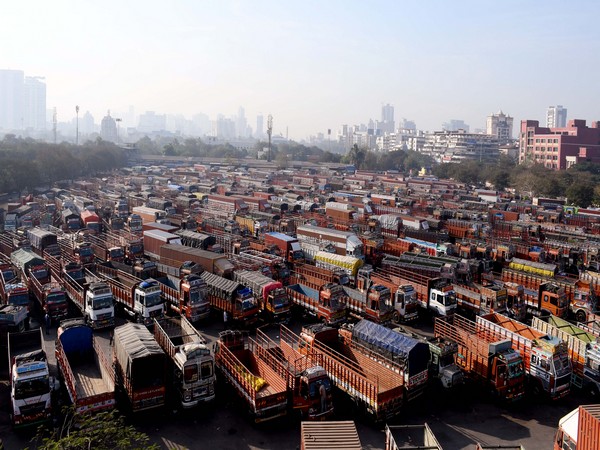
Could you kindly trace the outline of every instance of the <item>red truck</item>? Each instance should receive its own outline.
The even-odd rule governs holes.
[[[234,267],[232,263],[228,261],[227,257],[224,255],[196,248],[189,247],[172,243],[168,243],[160,247],[159,254],[161,263],[173,267],[181,267],[187,261],[191,261],[200,266],[206,271],[229,279],[232,275]]]
[[[343,297],[345,294],[342,286],[331,283],[323,285],[319,290],[302,284],[297,284],[286,287],[288,293],[294,303],[301,308],[308,314],[327,324],[332,325],[338,324],[346,320],[346,306]]]
[[[267,247],[272,246],[276,246],[279,250],[282,257],[287,261],[295,263],[304,261],[304,252],[303,252],[298,239],[289,236],[279,232],[270,232],[264,234],[264,242]]]
[[[245,287],[238,282],[229,280],[214,274],[204,271],[201,276],[209,287],[209,293],[208,297],[212,307],[220,311],[226,312],[231,320],[245,326],[249,326],[257,322],[259,308],[251,289]]]
[[[596,450],[600,441],[600,405],[596,404],[594,405],[582,405],[565,416],[560,419],[556,435],[553,450]]]
[[[234,280],[251,289],[259,305],[259,309],[267,319],[276,323],[285,323],[289,322],[291,315],[290,302],[286,291],[281,283],[263,275],[258,272],[241,270],[234,273]]]
[[[99,234],[102,230],[102,222],[99,216],[93,211],[85,209],[80,213],[81,220],[84,226],[90,233],[95,234]]]
[[[16,268],[9,262],[0,263],[0,296],[1,304],[6,305],[22,306],[30,308],[29,291],[26,285],[20,281]]]
[[[115,389],[114,370],[104,354],[94,335],[91,327],[87,326],[82,319],[72,319],[61,322],[58,329],[56,343],[56,360],[70,398],[76,413],[86,413],[113,409],[115,405]]]
[[[336,269],[330,269],[319,267],[309,264],[301,264],[294,264],[294,274],[298,280],[305,280],[313,284],[321,284],[334,283],[342,285],[348,285],[350,280],[346,272],[342,268]]]
[[[210,313],[209,292],[208,286],[202,277],[196,274],[188,274],[177,277],[166,273],[164,277],[157,277],[163,297],[167,302],[171,310],[185,317],[192,322],[197,322],[208,317]]]
[[[144,247],[145,255],[155,260],[160,260],[161,247],[166,244],[172,244],[182,246],[181,239],[178,235],[161,230],[152,229],[143,231]]]

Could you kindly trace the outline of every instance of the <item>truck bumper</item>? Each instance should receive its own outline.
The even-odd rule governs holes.
[[[114,327],[115,325],[115,321],[114,316],[110,318],[101,320],[91,321],[91,325],[93,329],[100,329]]]

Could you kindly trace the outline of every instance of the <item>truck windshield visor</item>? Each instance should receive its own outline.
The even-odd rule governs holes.
[[[15,399],[18,400],[41,396],[50,393],[49,384],[49,378],[46,376],[41,377],[25,380],[21,380],[16,382],[15,387]]]
[[[50,304],[55,305],[62,304],[66,303],[66,299],[64,294],[60,293],[61,294],[50,294],[47,298],[47,303]]]
[[[152,293],[148,293],[144,295],[144,306],[149,307],[155,306],[161,304],[162,302],[161,296],[160,292],[156,292]]]
[[[508,370],[509,378],[516,378],[522,376],[524,373],[523,363],[521,362],[516,362],[508,365]]]
[[[29,305],[29,294],[27,293],[19,293],[21,294],[11,295],[9,297],[9,304],[15,305],[18,306],[25,306]]]
[[[93,309],[94,310],[98,310],[105,309],[109,308],[113,306],[113,301],[112,296],[108,297],[95,298],[92,305]]]

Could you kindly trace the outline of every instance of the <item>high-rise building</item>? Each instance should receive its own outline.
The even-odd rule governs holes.
[[[486,130],[486,134],[491,135],[497,138],[500,144],[504,144],[512,140],[512,136],[513,118],[505,114],[500,110],[498,114],[492,114],[487,117]]]
[[[548,107],[547,111],[546,122],[546,128],[562,128],[566,127],[567,121],[567,109],[560,105]]]
[[[257,122],[255,136],[258,139],[262,139],[264,135],[263,124],[264,126],[264,118],[262,114],[258,114],[260,115],[257,115]]]
[[[46,130],[46,85],[43,77],[25,77],[24,82],[24,87],[23,92],[24,96],[23,115],[23,127],[26,129],[41,130]]]
[[[83,115],[79,126],[81,136],[86,136],[92,134],[95,130],[95,124],[94,119],[90,112],[86,111],[87,112]]]
[[[7,130],[22,130],[24,118],[24,100],[24,72],[19,70],[0,70],[0,129]]]
[[[377,128],[384,132],[391,133],[395,131],[394,112],[394,108],[391,104],[382,105],[381,122],[377,124]]]
[[[106,141],[114,142],[118,142],[118,132],[116,122],[110,115],[110,111],[108,111],[107,116],[104,117],[101,122],[101,129],[100,134],[102,139]]]
[[[238,114],[236,118],[236,132],[238,137],[242,137],[242,138],[246,137],[247,127],[247,121],[245,116],[245,112],[244,108],[240,106],[238,110]]]
[[[138,131],[145,133],[148,133],[165,131],[167,127],[166,124],[166,115],[157,114],[153,111],[146,111],[145,113],[140,115],[139,118]]]
[[[469,133],[469,125],[467,124],[462,120],[454,119],[452,119],[448,122],[446,122],[442,124],[442,128],[444,131],[448,131],[455,132],[453,131],[463,130],[468,133]]]

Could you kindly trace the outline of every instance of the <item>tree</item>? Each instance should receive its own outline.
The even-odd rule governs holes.
[[[361,169],[366,158],[367,152],[365,149],[360,149],[357,144],[354,144],[347,156],[349,161],[357,170]]]
[[[148,436],[144,433],[137,431],[132,425],[126,425],[124,418],[115,411],[97,413],[93,416],[88,414],[74,414],[73,408],[69,408],[66,412],[62,426],[52,432],[40,427],[36,436],[32,439],[33,449],[46,450],[85,450],[89,449],[100,450],[110,450],[124,448],[138,450],[159,450],[159,446],[151,443]]]

